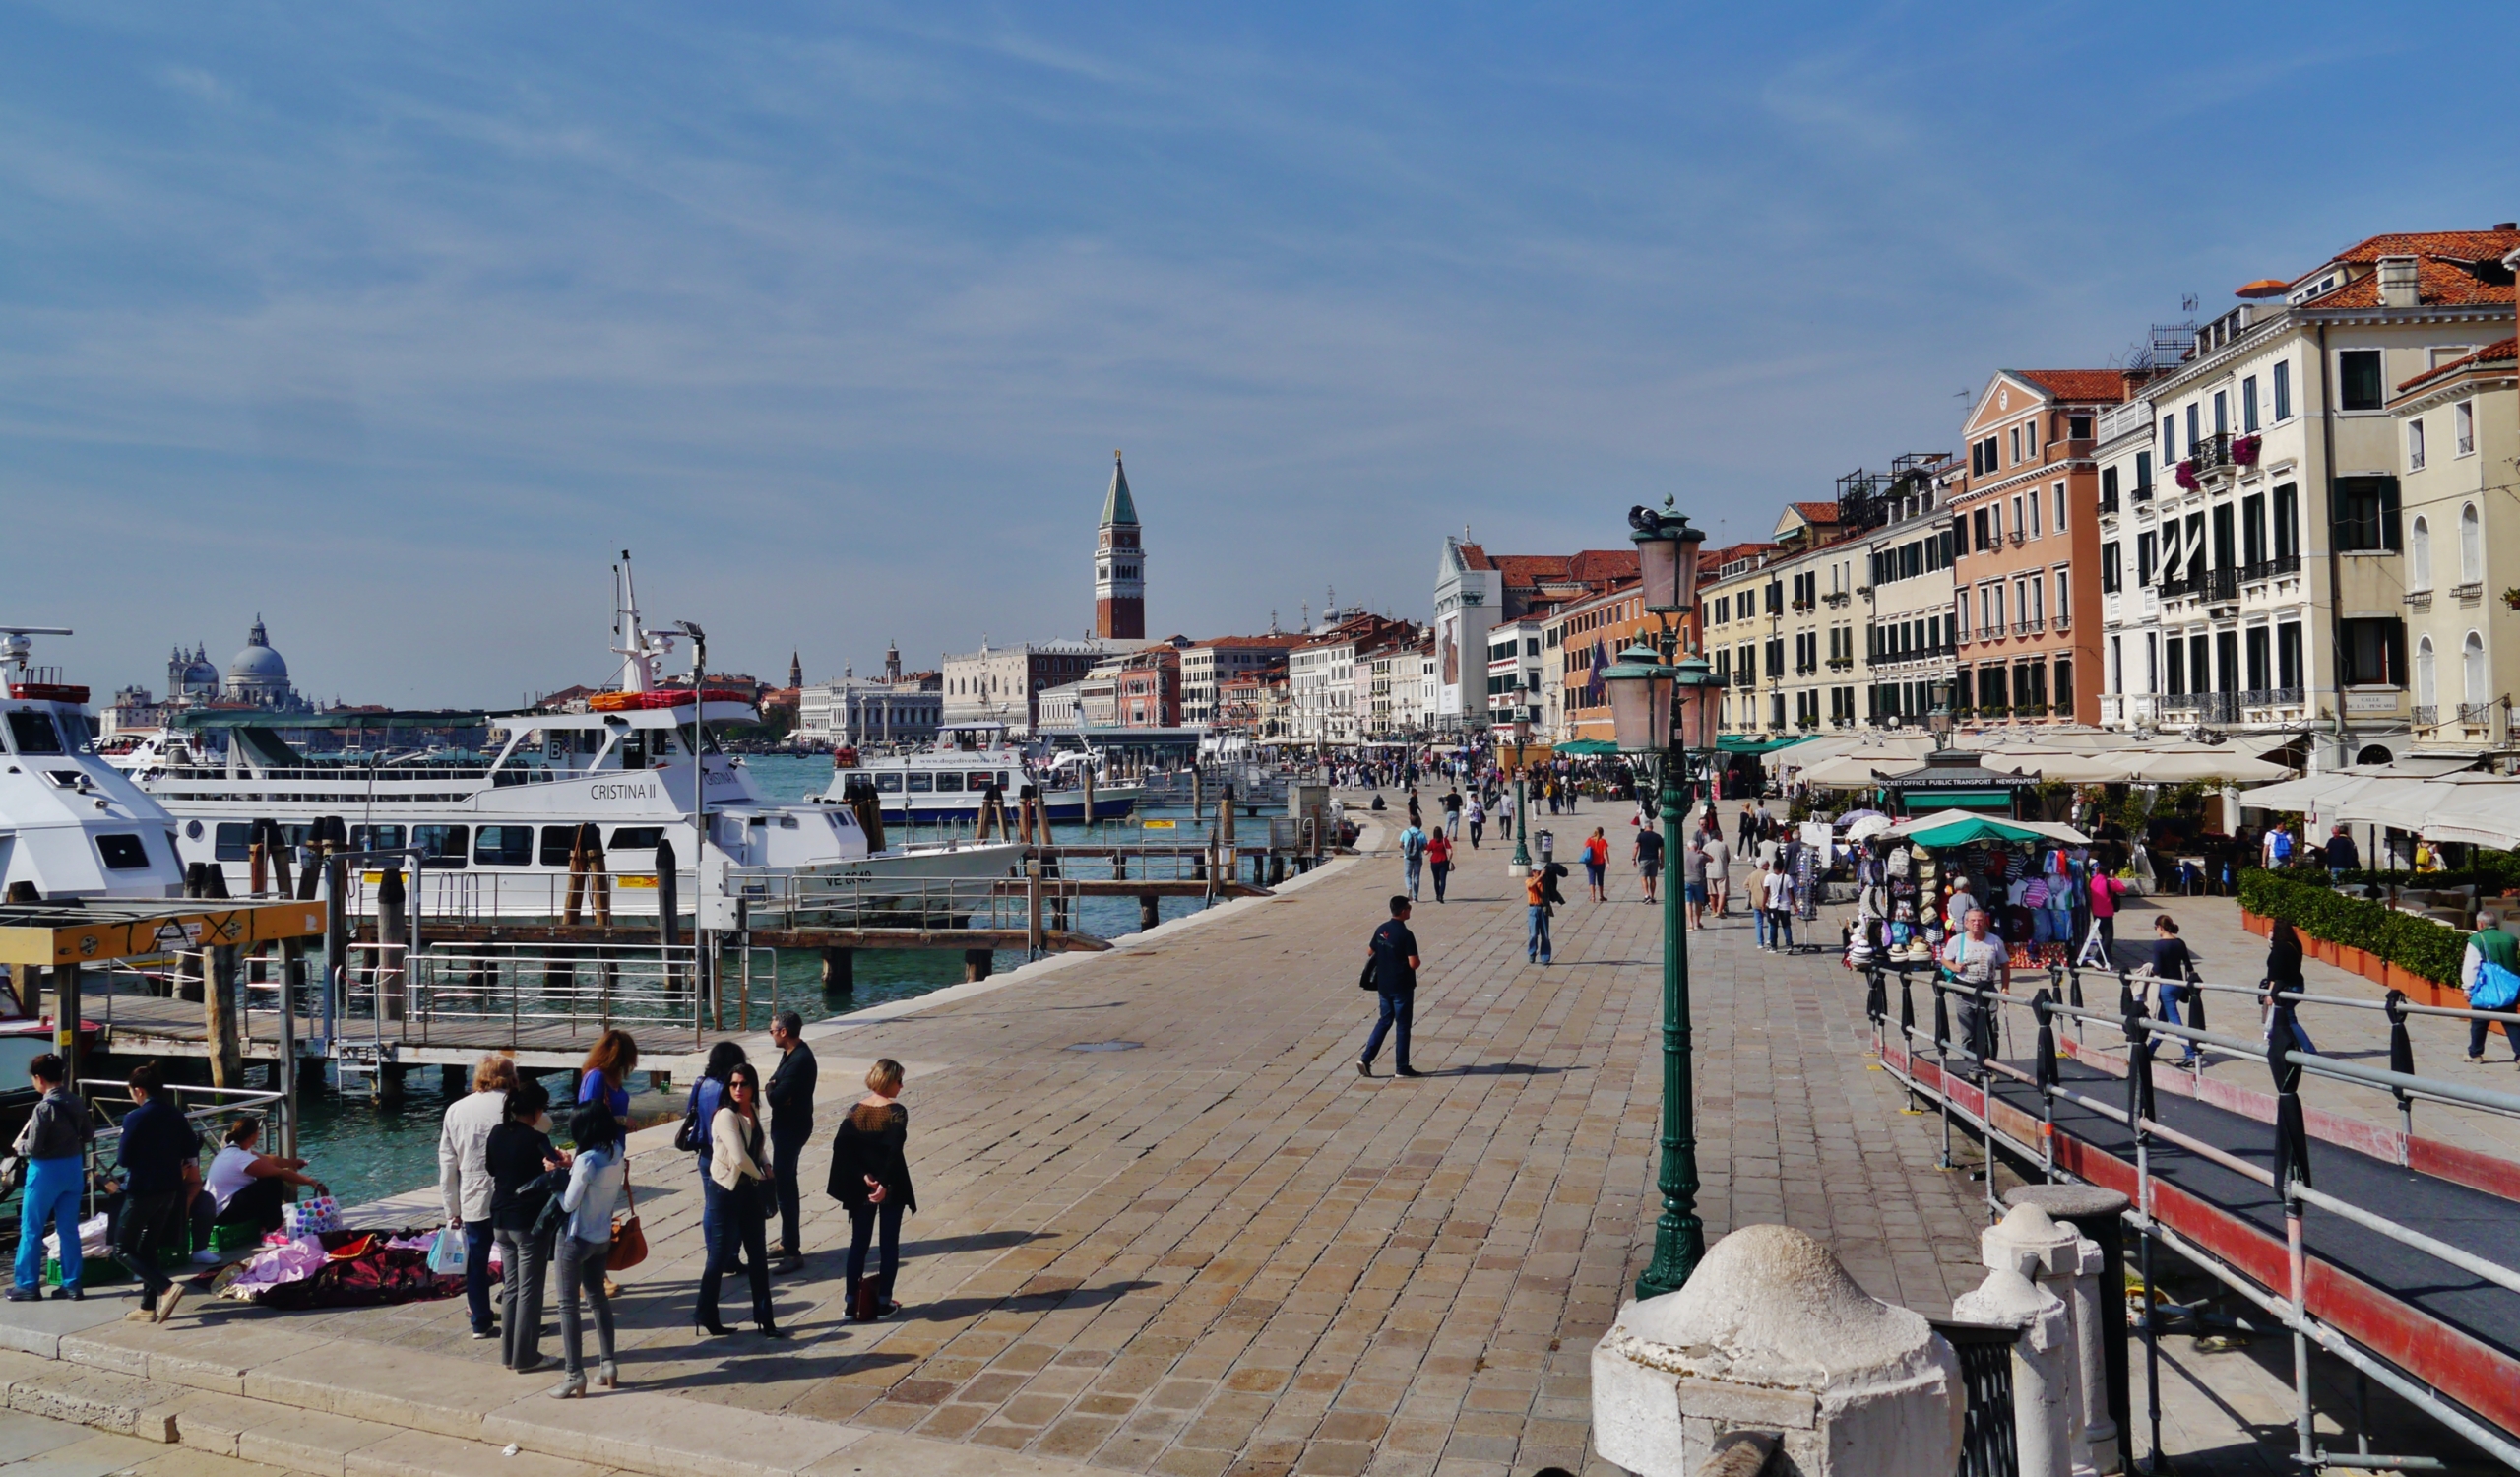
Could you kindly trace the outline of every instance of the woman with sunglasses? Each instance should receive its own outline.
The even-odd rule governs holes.
[[[763,1337],[785,1337],[773,1319],[766,1247],[766,1201],[775,1192],[760,1117],[761,1087],[757,1070],[748,1062],[734,1064],[726,1079],[724,1100],[711,1122],[709,1177],[703,1184],[710,1210],[724,1228],[701,1277],[695,1322],[698,1331],[723,1336],[729,1332],[718,1319],[721,1279],[740,1255],[751,1284],[754,1321]]]

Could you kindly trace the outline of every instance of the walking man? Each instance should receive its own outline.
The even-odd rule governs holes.
[[[485,1158],[489,1132],[504,1121],[507,1097],[520,1080],[512,1058],[488,1053],[477,1061],[472,1077],[472,1092],[450,1108],[444,1117],[439,1151],[442,1197],[448,1226],[462,1228],[466,1238],[466,1280],[472,1334],[475,1340],[496,1337],[489,1289],[489,1262],[494,1234],[490,1209],[495,1186]]]
[[[1769,917],[1768,935],[1772,951],[1783,952],[1793,947],[1793,885],[1791,875],[1782,862],[1772,862],[1762,881],[1764,896],[1763,901]]]
[[[813,1133],[813,1104],[818,1070],[815,1056],[801,1038],[802,1019],[796,1011],[782,1010],[772,1024],[772,1041],[782,1055],[764,1093],[773,1115],[770,1130],[775,1187],[780,1209],[781,1237],[772,1271],[789,1275],[803,1268],[799,1235],[799,1168],[801,1156]]]
[[[1486,818],[1486,809],[1478,794],[1474,793],[1468,801],[1465,811],[1471,845],[1474,850],[1479,848],[1483,834]]]
[[[1693,834],[1684,845],[1682,863],[1686,909],[1684,928],[1697,931],[1704,931],[1708,894],[1708,861],[1702,844],[1703,834]]]
[[[1989,936],[1989,914],[1974,907],[1965,917],[1964,931],[1952,937],[1944,947],[1942,959],[1950,978],[1976,992],[1994,988],[2009,992],[2009,950],[2001,939]],[[1988,1007],[1975,994],[1961,995],[1958,1013],[1962,1052],[1973,1064],[1979,1058],[1991,1057],[1994,1051]]]
[[[1727,916],[1729,907],[1730,867],[1732,855],[1719,825],[1711,825],[1703,837],[1702,850],[1706,859],[1706,876],[1708,888],[1708,904],[1711,916],[1719,919]]]
[[[1554,890],[1552,873],[1563,870],[1552,862],[1532,870],[1526,877],[1527,909],[1527,961],[1545,966],[1551,963],[1552,949],[1550,923]]]
[[[1632,858],[1640,876],[1645,902],[1650,905],[1658,902],[1658,881],[1663,864],[1664,839],[1660,830],[1650,824],[1640,824],[1637,828],[1632,850]]]
[[[1413,900],[1418,898],[1423,862],[1429,843],[1427,833],[1420,829],[1414,813],[1411,822],[1401,835],[1400,844],[1404,862],[1406,895]]]
[[[1444,813],[1444,830],[1448,836],[1458,837],[1463,813],[1464,798],[1456,784],[1440,799]]]
[[[1378,927],[1370,939],[1368,970],[1378,997],[1379,1013],[1356,1067],[1360,1077],[1372,1078],[1372,1064],[1388,1033],[1394,1035],[1396,1076],[1413,1077],[1423,1075],[1410,1065],[1409,1053],[1417,971],[1420,963],[1416,938],[1408,927],[1412,901],[1404,895],[1389,899],[1390,919]]]
[[[120,1123],[119,1153],[125,1196],[113,1255],[141,1283],[140,1307],[125,1316],[132,1321],[163,1321],[175,1312],[181,1291],[159,1264],[159,1250],[171,1246],[180,1250],[187,1208],[196,1187],[185,1171],[197,1174],[201,1140],[178,1106],[160,1096],[160,1069],[155,1060],[142,1062],[129,1073],[128,1088],[137,1106]]]

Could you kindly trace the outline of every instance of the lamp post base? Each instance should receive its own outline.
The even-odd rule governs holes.
[[[1509,863],[1506,868],[1506,875],[1510,878],[1522,878],[1527,876],[1530,870],[1529,865],[1522,863]]]

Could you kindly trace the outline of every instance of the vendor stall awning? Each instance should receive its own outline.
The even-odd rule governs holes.
[[[1556,743],[1553,747],[1554,753],[1578,756],[1592,756],[1615,754],[1619,751],[1616,743],[1610,740],[1594,738],[1582,738]]]
[[[1725,735],[1718,738],[1718,748],[1726,753],[1761,754],[1806,741],[1809,736],[1797,736],[1776,739],[1756,739],[1741,736]]]
[[[1906,821],[1887,833],[1929,848],[1957,846],[1988,840],[2017,842],[2050,840],[2076,845],[2088,844],[2089,838],[2074,828],[2054,823],[2011,820],[1952,808]]]

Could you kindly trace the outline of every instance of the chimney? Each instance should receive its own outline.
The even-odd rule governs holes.
[[[2413,308],[2419,305],[2418,273],[2418,259],[2413,256],[2386,256],[2379,259],[2377,265],[2378,294],[2380,305],[2386,308]]]

